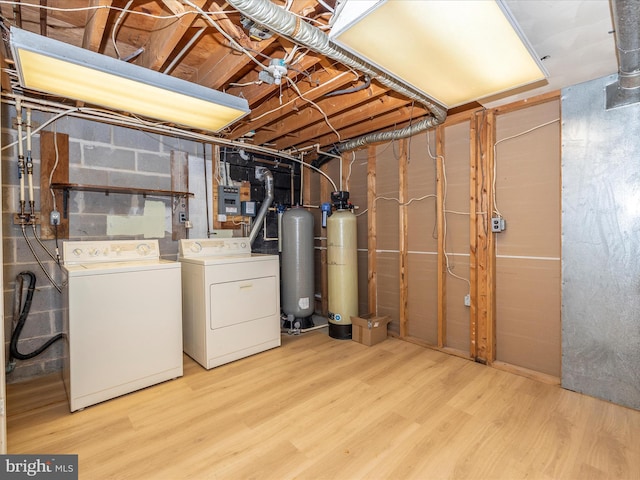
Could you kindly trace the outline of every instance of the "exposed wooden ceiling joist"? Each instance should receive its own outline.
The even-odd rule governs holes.
[[[0,10],[5,26],[14,25],[91,51],[117,57],[116,46],[124,58],[142,50],[132,62],[145,68],[160,71],[217,90],[243,97],[248,101],[251,113],[219,135],[227,139],[250,138],[255,145],[267,145],[286,150],[317,144],[324,148],[343,140],[374,132],[387,131],[418,121],[431,113],[384,86],[374,78],[366,89],[328,97],[327,94],[364,84],[362,74],[314,52],[295,47],[293,42],[249,21],[222,0],[64,0],[16,0],[0,4]],[[608,0],[576,0],[571,8],[546,0],[538,0],[547,6],[544,12],[526,2],[506,0],[507,4],[512,4],[525,32],[546,52],[546,38],[557,38],[556,44],[562,44],[564,27],[568,34],[579,32],[581,23],[593,28],[601,24],[592,20],[608,13]],[[270,0],[275,4],[299,16],[299,20],[328,32],[334,0]],[[268,68],[272,59],[287,59],[286,78],[278,85],[260,72]],[[575,14],[577,10],[594,11],[587,19]],[[615,51],[611,50],[612,73],[616,70]],[[556,68],[572,60],[567,59],[564,63],[553,56]],[[557,17],[561,15],[566,26],[559,29]],[[208,13],[182,14],[195,9]],[[598,14],[595,3],[604,5]],[[560,55],[560,50],[554,47],[553,55]],[[552,15],[553,22],[545,20]]]
[[[82,44],[82,47],[94,52],[99,52],[103,39],[104,32],[106,27],[109,16],[109,8],[113,2],[112,0],[90,0],[90,6],[97,7],[101,7],[93,10],[89,16],[88,21],[84,29]]]

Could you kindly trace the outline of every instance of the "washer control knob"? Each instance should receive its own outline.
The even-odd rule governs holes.
[[[150,247],[148,244],[144,243],[137,246],[137,250],[139,255],[144,256],[148,255],[150,252]]]
[[[78,257],[82,255],[83,252],[82,249],[78,248],[75,248],[72,252],[74,256]]]
[[[241,246],[242,249],[245,249],[247,246],[246,242],[241,242],[240,246]]]
[[[202,245],[198,242],[193,242],[190,246],[190,250],[195,253],[199,253],[202,249]]]

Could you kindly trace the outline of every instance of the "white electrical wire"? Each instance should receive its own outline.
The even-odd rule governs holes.
[[[122,58],[119,51],[116,40],[117,31],[120,24],[128,12],[130,7],[134,0],[129,0],[122,11],[120,13],[116,20],[112,29],[112,41],[115,52],[117,56],[118,60],[121,60]]]
[[[252,123],[260,119],[265,116],[269,115],[287,106],[296,101],[298,98],[297,96],[289,101],[279,106],[256,117],[251,119]],[[304,92],[307,94],[311,93],[317,88],[325,87],[327,84],[337,80],[343,76],[348,74],[350,72],[344,72],[332,78],[324,84],[309,90],[310,91]],[[233,134],[233,129],[232,132]]]
[[[194,9],[170,15],[156,15],[141,11],[132,10],[128,10],[133,0],[130,1],[125,8],[114,7],[110,5],[98,5],[85,7],[67,8],[54,7],[35,4],[27,4],[14,1],[0,0],[0,4],[4,4],[13,6],[18,4],[22,7],[29,7],[51,11],[74,12],[104,9],[112,10],[121,12],[119,19],[126,14],[135,14],[157,19],[169,19],[174,18],[178,19],[188,15],[200,15],[212,26],[222,34],[230,43],[235,48],[239,50],[246,55],[261,68],[265,66],[254,57],[240,44],[231,36],[224,31],[211,17],[214,15],[225,15],[229,12],[220,11],[212,12],[208,12],[199,7],[188,0],[179,0],[184,4]],[[112,38],[119,59],[120,56],[115,42],[115,38]],[[117,25],[114,25],[114,36]]]
[[[230,45],[244,53],[248,58],[258,65],[262,70],[266,67],[258,60],[245,48],[230,35],[211,18],[211,15],[221,14],[227,14],[224,12],[207,12],[189,0],[180,0],[186,5],[191,7],[197,12],[212,26],[229,41]]]
[[[324,7],[331,13],[333,14],[335,12],[334,8],[329,5],[324,1],[322,0],[318,0],[318,3],[322,5]]]
[[[290,78],[285,76],[284,77],[287,81],[294,89],[299,96],[301,98],[309,103],[317,109],[321,114],[324,118],[326,123],[329,127],[336,135],[339,141],[341,141],[341,137],[338,131],[334,128],[325,112],[323,111],[321,107],[311,100],[306,98],[300,91],[297,86]]]
[[[500,212],[497,207],[497,194],[496,190],[497,170],[497,147],[500,143],[522,136],[544,127],[560,121],[560,119],[558,118],[533,127],[527,130],[499,140],[494,143],[493,148],[494,163],[493,168],[493,182],[492,180],[493,188],[493,213],[502,218],[502,214]]]
[[[57,138],[57,129],[54,123],[54,131],[53,133],[54,137],[54,141],[55,161],[50,173],[48,181],[49,188],[52,199],[52,210],[57,212],[56,198],[55,193],[52,187],[51,188],[53,176],[56,170],[59,163],[59,152]]]
[[[308,54],[310,50],[308,49],[306,49],[298,55],[289,62],[287,62],[290,68],[298,63]]]
[[[352,159],[349,165],[348,173],[346,178],[345,187],[348,192],[349,189],[349,184],[350,178],[352,171],[352,166],[356,159],[356,155],[354,150],[350,153],[352,154]]]
[[[39,4],[28,4],[20,2],[7,0],[0,0],[0,5],[19,6],[23,8],[30,8],[41,9],[49,11],[68,12],[77,12],[99,10],[104,9],[123,12],[125,9],[109,5],[96,5],[84,7],[71,7],[69,8],[55,7]],[[159,19],[164,19],[181,18],[187,15],[193,15],[194,11],[188,11],[167,15],[157,15],[142,11],[133,11],[133,10],[128,13]],[[209,12],[213,14],[214,12]]]
[[[397,202],[401,206],[407,206],[416,201],[420,201],[429,198],[437,198],[436,194],[428,194],[421,197],[416,197],[409,199],[406,203],[402,203],[398,198],[394,197],[378,196],[374,198],[374,205],[379,199],[384,200],[393,201]],[[356,217],[364,214],[368,212],[369,208],[368,208],[355,215]]]
[[[320,174],[332,185],[333,189],[337,190],[336,184],[328,174],[299,158],[287,153],[278,151],[265,147],[248,144],[243,142],[235,141],[182,129],[157,122],[146,121],[135,116],[128,116],[105,110],[85,107],[76,107],[69,109],[63,104],[11,94],[2,94],[2,102],[9,104],[22,102],[24,108],[30,108],[55,114],[55,116],[44,123],[32,132],[34,134],[62,117],[67,115],[92,121],[101,121],[128,128],[137,129],[143,128],[149,132],[202,142],[208,142],[220,146],[228,146],[295,162]],[[1,147],[1,151],[12,147],[20,142],[16,141]]]
[[[443,192],[442,206],[443,210],[443,252],[445,260],[445,265],[447,273],[453,277],[463,281],[467,283],[470,291],[471,287],[471,283],[469,279],[460,276],[452,272],[449,260],[449,256],[446,250],[447,226],[447,215],[448,211],[446,209],[447,185],[445,162],[444,156],[440,155],[435,156],[431,153],[429,141],[429,135],[430,131],[426,131],[426,135],[427,151],[430,158],[436,161],[441,160],[442,170]],[[455,213],[468,215],[468,213],[462,212],[455,212]]]
[[[242,83],[229,83],[228,86],[231,87],[243,87],[255,85],[260,85],[264,82],[261,80],[256,80],[258,81],[254,81]]]

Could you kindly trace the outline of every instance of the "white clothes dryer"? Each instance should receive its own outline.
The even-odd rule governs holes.
[[[179,259],[182,264],[183,346],[184,352],[204,367],[208,369],[246,357],[281,345],[280,330],[280,288],[279,257],[275,255],[252,253],[248,237],[237,238],[189,239],[180,241]]]
[[[109,399],[183,375],[181,303],[181,266],[179,262],[160,259],[158,240],[119,240],[115,241],[68,241],[63,244],[64,270],[68,278],[68,285],[65,290],[64,329],[66,336],[64,371],[64,381],[72,412]]]

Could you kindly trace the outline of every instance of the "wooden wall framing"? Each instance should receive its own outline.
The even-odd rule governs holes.
[[[506,369],[520,371],[530,376],[554,383],[555,379],[545,374],[540,374],[496,361],[496,234],[491,232],[491,219],[494,209],[494,146],[496,142],[496,124],[497,116],[559,99],[559,93],[555,92],[493,109],[479,109],[450,116],[445,123],[435,128],[436,148],[437,230],[442,233],[445,221],[443,156],[445,147],[445,128],[464,122],[469,124],[469,276],[471,305],[469,309],[469,327],[470,331],[468,352],[454,351],[447,347],[447,309],[446,305],[448,277],[444,251],[445,247],[443,235],[438,235],[437,285],[438,289],[437,322],[437,344],[431,345],[410,335],[408,327],[411,321],[407,306],[408,270],[411,266],[407,261],[407,241],[408,219],[406,204],[408,200],[407,140],[397,141],[399,178],[398,182],[399,264],[398,288],[399,292],[399,331],[390,330],[390,334],[412,342],[449,352],[472,360]],[[380,225],[376,186],[376,159],[378,148],[368,146],[368,167],[367,171],[368,193],[368,286],[370,311],[375,312],[378,305],[378,239]]]

